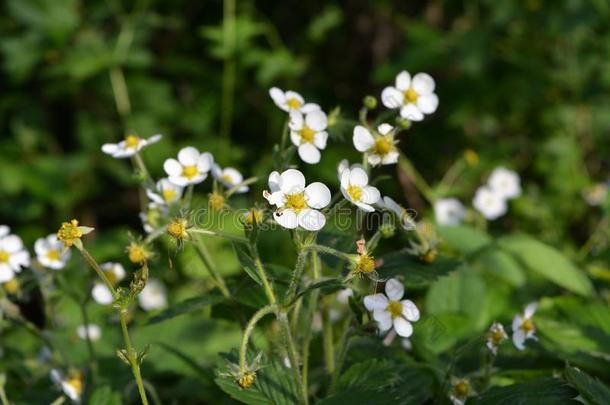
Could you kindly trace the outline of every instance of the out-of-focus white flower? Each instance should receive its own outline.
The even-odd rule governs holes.
[[[291,141],[298,149],[299,157],[305,162],[309,164],[315,164],[319,162],[321,158],[320,150],[324,150],[326,147],[328,135],[326,131],[327,125],[327,116],[323,111],[319,110],[309,112],[305,115],[298,111],[291,111],[289,124]]]
[[[344,170],[347,169],[361,168],[362,170],[362,165],[358,163],[357,163],[350,165],[348,160],[343,158],[337,166],[337,175],[339,180],[341,179],[341,175]]]
[[[496,194],[505,199],[510,199],[515,198],[521,195],[520,177],[516,172],[507,169],[503,167],[495,168],[488,179],[488,187],[496,193]]]
[[[402,227],[406,230],[411,230],[415,229],[416,225],[415,219],[416,215],[415,211],[411,209],[410,210],[406,209],[397,203],[390,197],[386,196],[381,199],[376,203],[380,208],[388,210],[393,213],[397,216]]]
[[[305,178],[301,172],[295,169],[289,169],[280,174],[276,170],[270,174],[268,182],[270,191],[265,191],[263,195],[271,205],[275,205],[277,208],[273,215],[274,219],[283,227],[289,229],[294,229],[299,226],[307,230],[314,231],[320,230],[324,226],[326,221],[325,217],[319,210],[327,206],[331,199],[331,193],[327,186],[320,182],[314,182],[305,187]]]
[[[368,212],[372,212],[376,209],[371,205],[377,203],[380,198],[380,191],[375,187],[368,185],[368,176],[362,168],[357,167],[353,169],[346,169],[341,173],[340,182],[340,188],[344,197],[353,204],[364,211]]]
[[[169,178],[164,178],[158,181],[157,181],[155,190],[148,189],[146,190],[148,198],[155,203],[164,206],[168,206],[180,200],[182,196],[183,191],[183,187],[175,184],[170,181]]]
[[[70,257],[71,251],[64,248],[63,242],[59,241],[56,234],[51,234],[46,237],[37,239],[34,246],[34,249],[36,253],[38,262],[45,267],[56,270],[62,269],[66,264]]]
[[[30,265],[30,257],[29,252],[25,249],[22,241],[20,237],[16,235],[10,234],[10,227],[3,225],[0,228],[0,283],[3,283],[13,279],[16,273],[20,272],[22,267],[26,267]]]
[[[507,211],[507,204],[505,198],[498,194],[493,190],[486,186],[482,186],[477,189],[473,202],[473,206],[486,218],[490,220],[494,220],[504,215]]]
[[[165,287],[162,282],[156,279],[149,278],[144,288],[138,296],[139,305],[146,311],[150,311],[165,308],[167,305],[167,298],[166,291]]]
[[[212,174],[215,179],[221,183],[227,188],[230,189],[242,183],[244,179],[242,174],[236,169],[232,167],[221,168],[218,164],[214,164],[212,168]],[[249,191],[249,187],[246,185],[239,187],[236,191],[236,193],[244,193]]]
[[[75,403],[80,403],[83,390],[84,383],[82,374],[76,371],[72,372],[67,375],[57,369],[52,369],[50,372],[50,377],[53,382],[59,387],[60,387],[64,394],[69,398]]]
[[[103,145],[101,149],[105,153],[115,158],[127,158],[133,156],[143,148],[151,144],[153,144],[161,140],[162,135],[156,134],[147,139],[141,138],[135,135],[127,135],[124,140],[116,144],[108,143]]]
[[[584,198],[588,205],[593,206],[600,206],[605,200],[608,193],[608,185],[604,183],[598,183],[584,190],[582,194]]]
[[[508,339],[508,336],[505,331],[503,325],[495,321],[491,326],[488,332],[487,337],[486,345],[493,355],[497,355],[497,351],[499,346],[504,340]]]
[[[445,199],[438,199],[434,205],[434,209],[436,221],[439,225],[452,226],[458,225],[464,218],[466,214],[466,210],[462,203],[455,198],[447,198]]]
[[[512,324],[512,332],[513,330],[512,340],[515,347],[519,350],[525,350],[524,342],[528,339],[538,340],[535,334],[536,329],[532,319],[537,309],[537,303],[534,302],[527,305],[524,310],[523,315],[517,314],[514,318]]]
[[[363,126],[358,125],[354,128],[353,137],[353,142],[356,149],[360,152],[366,153],[368,162],[373,166],[382,165],[393,164],[398,161],[399,153],[396,148],[394,137],[394,127],[386,123],[378,125],[377,132],[373,133]]]
[[[451,381],[452,387],[449,395],[450,399],[454,405],[464,405],[468,397],[472,396],[475,394],[473,389],[468,379],[458,379],[452,376]]]
[[[92,341],[98,341],[101,337],[102,332],[100,326],[93,324],[89,324],[87,325],[81,325],[77,327],[76,332],[79,337],[84,340],[88,338]]]
[[[126,273],[124,267],[119,263],[108,262],[100,265],[102,270],[112,285],[116,285],[125,277]],[[96,281],[92,289],[92,297],[98,304],[105,305],[111,304],[114,300],[111,292],[105,284],[100,281]]]
[[[367,310],[373,312],[373,318],[377,322],[380,332],[388,331],[393,325],[395,331],[399,336],[407,338],[411,336],[413,332],[412,322],[419,320],[420,313],[414,302],[410,300],[401,300],[404,294],[404,287],[402,283],[396,279],[392,278],[386,282],[385,289],[385,294],[379,293],[364,297],[364,304]]]
[[[179,151],[177,160],[172,158],[165,160],[163,167],[168,176],[169,181],[179,186],[183,186],[199,183],[206,179],[214,161],[213,157],[209,152],[201,153],[194,147],[185,147]]]
[[[349,298],[353,296],[354,291],[350,288],[345,288],[337,293],[336,299],[339,303],[343,304],[347,304],[349,302]]]
[[[382,102],[386,107],[391,109],[400,108],[400,115],[405,118],[411,121],[422,121],[425,115],[434,113],[438,106],[439,101],[437,96],[434,92],[435,88],[435,82],[433,78],[426,73],[417,73],[413,77],[406,71],[402,71],[397,76],[395,82],[395,86],[388,86],[382,91],[381,98]]]
[[[305,114],[312,111],[320,110],[319,104],[311,103],[305,103],[304,99],[299,93],[289,90],[285,92],[276,87],[271,87],[269,93],[275,104],[281,109],[287,112],[295,111],[299,111]]]

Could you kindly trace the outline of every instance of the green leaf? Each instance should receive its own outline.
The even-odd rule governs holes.
[[[526,277],[523,268],[517,260],[510,254],[492,245],[488,248],[486,248],[477,255],[473,262],[473,266],[481,269],[486,272],[490,273],[499,278],[516,287],[522,286],[526,282]]]
[[[382,278],[387,278],[395,276],[401,276],[405,285],[409,287],[424,287],[435,281],[440,277],[444,276],[457,269],[463,262],[456,260],[439,256],[433,263],[425,263],[407,252],[401,251],[384,256],[380,258],[381,265],[377,270],[379,274]]]
[[[471,254],[491,243],[493,239],[487,234],[474,228],[463,225],[459,225],[457,226],[438,226],[437,231],[444,241],[446,243],[460,252],[466,254]]]
[[[262,287],[262,282],[257,272],[255,263],[249,252],[247,250],[246,246],[242,243],[233,242],[233,246],[237,257],[241,266],[248,275],[258,284]]]
[[[574,389],[561,380],[554,378],[541,378],[523,383],[500,387],[494,387],[484,392],[477,398],[468,402],[468,404],[483,405],[511,405],[515,404],[524,405],[538,405],[542,403],[548,405],[579,404],[579,402],[573,399],[579,394]]]
[[[501,238],[498,242],[501,246],[514,255],[523,265],[531,270],[536,272],[553,282],[569,290],[584,296],[590,296],[593,291],[592,284],[585,274],[561,253],[552,247],[545,244],[531,237],[524,235],[512,235],[507,237]]]
[[[337,386],[337,390],[348,390],[352,388],[362,388],[381,389],[388,386],[395,385],[400,379],[400,375],[398,375],[397,370],[394,365],[389,360],[379,359],[372,359],[367,361],[357,363],[353,365],[341,375]]]
[[[329,280],[324,280],[310,285],[298,293],[298,294],[295,300],[304,295],[314,290],[319,289],[325,294],[329,294],[337,291],[345,287],[341,280],[342,279],[327,279]]]
[[[112,391],[111,387],[107,386],[103,386],[96,389],[92,394],[88,402],[89,405],[118,405],[122,404],[120,393]]]
[[[605,405],[610,404],[610,388],[596,378],[590,376],[579,369],[574,367],[566,367],[565,376],[569,383],[574,386],[589,403],[597,405]]]
[[[197,311],[207,306],[219,303],[225,300],[223,296],[216,292],[210,292],[203,296],[199,297],[194,297],[171,306],[159,314],[152,317],[145,323],[148,325],[159,323],[188,313]]]

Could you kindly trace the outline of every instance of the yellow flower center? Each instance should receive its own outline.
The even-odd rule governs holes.
[[[174,218],[168,225],[167,230],[168,234],[175,238],[177,240],[183,240],[188,237],[187,228],[187,221],[182,218]]]
[[[398,317],[401,316],[402,312],[402,305],[399,301],[391,300],[388,304],[387,308],[386,309],[390,314],[393,320],[394,319]]]
[[[529,318],[525,318],[521,324],[521,329],[525,332],[527,333],[534,330],[535,328],[533,321]]]
[[[56,261],[60,260],[61,254],[57,249],[49,249],[46,254],[46,258],[51,261]]]
[[[197,166],[191,165],[189,166],[184,166],[182,172],[182,176],[183,176],[190,180],[199,174],[199,170],[198,170]]]
[[[454,393],[456,397],[461,398],[467,398],[470,393],[470,384],[466,381],[463,380],[456,383],[453,388]]]
[[[10,294],[15,294],[19,291],[20,287],[19,283],[17,278],[14,278],[10,280],[4,283],[3,282],[3,287],[6,292]]]
[[[81,238],[83,234],[82,233],[78,226],[79,222],[75,219],[73,219],[69,222],[64,222],[61,226],[57,233],[58,239],[62,241],[65,245],[69,247],[73,245],[75,240]]]
[[[252,386],[256,379],[256,373],[252,371],[248,371],[250,372],[247,372],[237,380],[239,386],[242,388],[246,389]]]
[[[355,201],[357,202],[361,200],[363,194],[363,190],[361,187],[353,185],[349,185],[346,190],[348,195]]]
[[[437,255],[437,251],[434,249],[430,249],[425,253],[423,254],[419,257],[421,261],[423,261],[425,263],[433,263],[435,260]]]
[[[134,135],[127,135],[125,139],[125,146],[128,148],[137,148],[140,142],[140,138]]]
[[[293,210],[297,213],[304,209],[308,207],[305,198],[304,193],[294,193],[296,194],[287,195],[285,201],[285,207]]]
[[[163,189],[162,192],[162,196],[165,202],[168,203],[172,202],[175,198],[177,196],[177,192],[173,189],[169,188],[170,189]]]
[[[387,155],[389,153],[394,150],[394,145],[392,141],[388,137],[384,136],[379,136],[375,141],[373,148],[373,152],[378,155],[383,156]]]
[[[302,143],[312,143],[314,140],[315,134],[316,132],[312,129],[306,126],[305,126],[301,129],[300,134]]]
[[[69,377],[63,382],[67,385],[68,385],[73,388],[77,395],[80,397],[82,393],[83,389],[82,377],[81,377],[80,373],[75,373]]]
[[[262,210],[254,208],[250,210],[246,216],[245,220],[246,224],[251,225],[252,225],[254,220],[257,224],[261,224],[263,219],[263,214]]]
[[[233,180],[230,175],[225,174],[220,177],[221,180],[229,184],[234,184]]]
[[[146,262],[150,255],[143,245],[141,245],[133,241],[127,248],[128,257],[131,262],[136,264],[140,264]]]
[[[489,337],[491,341],[494,346],[498,346],[500,343],[506,339],[506,337],[503,331],[499,328],[496,328],[489,333]]]
[[[404,96],[407,101],[411,103],[415,103],[417,100],[419,96],[419,94],[411,87],[404,92]]]
[[[301,106],[301,102],[298,99],[294,98],[290,98],[286,102],[290,109],[297,109]]]
[[[375,261],[373,257],[365,253],[360,255],[357,261],[356,268],[356,272],[362,274],[367,274],[373,272],[375,269]]]
[[[216,211],[220,211],[224,209],[225,205],[225,199],[223,195],[219,193],[215,192],[214,192],[209,195],[209,197],[208,204],[210,208]]]
[[[10,258],[10,254],[7,252],[3,250],[0,250],[0,263],[8,263],[8,262]]]

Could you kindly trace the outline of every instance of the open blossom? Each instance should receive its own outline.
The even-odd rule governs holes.
[[[165,287],[162,282],[156,279],[149,278],[144,288],[138,296],[138,301],[140,306],[146,311],[150,311],[165,308],[167,305],[167,298],[166,291]]]
[[[505,331],[503,325],[495,321],[491,326],[488,332],[487,337],[486,345],[493,355],[497,355],[497,351],[499,346],[504,340],[508,339],[508,336]]]
[[[474,208],[481,212],[486,219],[494,220],[504,215],[507,211],[507,204],[505,198],[498,194],[491,188],[484,186],[478,188],[473,201]]]
[[[353,142],[355,147],[359,152],[363,152],[367,154],[367,159],[370,164],[374,166],[380,165],[393,164],[398,161],[399,153],[395,145],[394,134],[394,127],[386,123],[378,126],[377,131],[373,133],[363,126],[358,125],[354,128],[353,137]]]
[[[125,277],[126,273],[124,268],[120,263],[108,262],[100,265],[101,268],[107,278],[112,285],[115,286]],[[102,305],[110,305],[114,300],[111,292],[105,284],[100,281],[96,281],[92,290],[92,298],[98,303]]]
[[[34,246],[34,249],[36,253],[38,262],[44,267],[56,270],[62,269],[66,264],[70,257],[71,251],[64,249],[63,243],[58,239],[56,234],[51,234],[46,237],[37,239]]]
[[[57,237],[63,244],[65,248],[73,247],[73,245],[82,250],[82,242],[81,240],[82,236],[86,235],[92,232],[95,229],[92,227],[84,226],[80,226],[78,220],[74,219],[68,222],[63,222],[59,229],[57,233]]]
[[[438,106],[439,101],[437,96],[434,92],[435,88],[435,83],[433,78],[429,75],[425,73],[417,73],[413,77],[406,71],[402,71],[397,76],[395,82],[395,86],[386,87],[382,92],[381,97],[382,102],[386,107],[391,109],[400,108],[400,115],[405,118],[411,121],[422,121],[425,115],[434,113]]]
[[[155,190],[146,189],[148,198],[154,203],[160,206],[168,206],[180,200],[182,196],[183,192],[183,187],[175,184],[171,182],[168,178],[164,178],[156,182]]]
[[[83,391],[84,385],[83,377],[81,373],[77,371],[72,372],[67,375],[57,369],[51,369],[50,374],[51,380],[59,387],[60,387],[63,393],[75,403],[80,403]]]
[[[240,184],[244,181],[243,175],[236,169],[232,167],[228,167],[222,168],[218,165],[214,164],[212,168],[212,173],[213,177],[227,188],[229,189],[234,187]],[[244,193],[249,191],[249,187],[247,185],[243,185],[237,189],[236,193]]]
[[[460,201],[455,198],[447,198],[445,199],[438,199],[434,204],[434,209],[436,221],[439,225],[452,226],[458,225],[464,218],[466,213],[466,209]]]
[[[416,228],[415,218],[417,213],[411,209],[410,210],[406,209],[397,203],[391,197],[385,196],[377,202],[377,205],[384,209],[388,210],[393,213],[399,218],[399,222],[403,229],[408,230],[412,230]]]
[[[20,237],[16,235],[10,234],[10,227],[3,225],[0,228],[0,282],[6,282],[13,279],[16,273],[20,272],[22,267],[26,267],[30,265],[30,257],[29,252],[25,249],[22,241]]]
[[[340,182],[341,192],[346,199],[364,211],[368,212],[372,212],[376,209],[370,204],[375,204],[380,198],[380,191],[375,187],[368,185],[368,176],[362,168],[357,167],[353,169],[346,169],[341,173]]]
[[[81,325],[77,327],[76,332],[78,337],[84,340],[89,339],[92,341],[98,341],[101,337],[102,332],[100,326],[93,324],[89,324],[87,325]]]
[[[179,186],[183,187],[187,185],[196,184],[200,183],[207,178],[208,174],[212,167],[214,158],[209,152],[201,153],[194,147],[185,147],[179,151],[177,159],[170,158],[165,161],[163,167],[168,176],[169,181]]]
[[[498,168],[494,169],[488,180],[488,187],[498,195],[506,199],[510,199],[515,198],[521,195],[520,176],[515,172],[499,166]]]
[[[302,173],[295,169],[289,169],[280,174],[276,170],[270,174],[268,183],[271,192],[265,191],[263,195],[271,205],[275,205],[278,209],[272,214],[274,218],[283,228],[294,229],[299,226],[307,230],[316,231],[322,228],[326,221],[325,217],[319,210],[327,206],[331,199],[331,193],[327,186],[320,182],[314,182],[305,187],[305,179]]]
[[[535,334],[536,329],[534,324],[532,318],[536,311],[537,307],[537,303],[534,302],[527,305],[524,310],[523,314],[518,314],[513,318],[512,327],[513,334],[512,339],[514,346],[519,350],[525,350],[524,342],[528,339],[538,340]]]
[[[135,135],[127,135],[123,141],[115,144],[110,143],[104,144],[101,148],[103,152],[116,158],[127,158],[133,156],[143,148],[151,144],[158,142],[163,136],[159,134],[157,134],[145,139]]]
[[[588,205],[593,206],[599,206],[603,204],[608,194],[608,184],[604,183],[597,183],[592,186],[587,188],[583,190],[582,195]]]
[[[268,91],[275,104],[281,109],[287,112],[295,111],[299,111],[305,114],[312,111],[318,110],[320,109],[319,105],[312,103],[306,103],[302,96],[298,93],[290,90],[284,91],[276,87],[273,87]]]
[[[412,322],[419,320],[420,316],[419,310],[411,300],[402,300],[404,293],[404,287],[402,283],[396,279],[392,278],[386,282],[385,289],[385,294],[379,293],[364,297],[364,304],[367,310],[373,312],[373,317],[382,333],[393,327],[398,335],[406,338],[411,336],[413,332]]]
[[[464,378],[460,379],[453,377],[451,379],[451,390],[449,394],[450,399],[453,405],[464,405],[469,397],[476,395],[468,379]]]
[[[315,110],[304,115],[300,112],[296,111],[291,111],[289,124],[291,141],[297,148],[299,156],[303,161],[310,164],[314,164],[319,162],[321,158],[320,150],[324,150],[326,147],[328,135],[326,131],[327,125],[327,116],[322,110]]]

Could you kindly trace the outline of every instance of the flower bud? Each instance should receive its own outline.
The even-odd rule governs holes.
[[[374,96],[368,95],[366,96],[365,96],[363,100],[363,104],[368,110],[372,110],[376,108],[378,103],[376,98]]]

